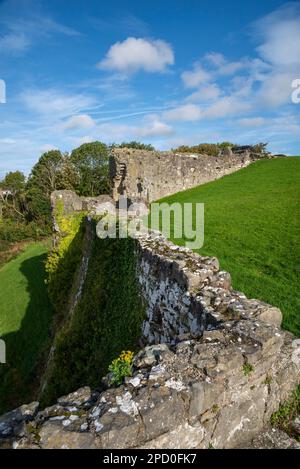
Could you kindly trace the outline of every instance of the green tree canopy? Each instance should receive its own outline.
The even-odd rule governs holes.
[[[33,168],[29,177],[26,188],[26,195],[28,210],[28,215],[29,219],[36,219],[46,224],[50,224],[51,220],[50,216],[51,212],[50,197],[51,193],[56,190],[62,188],[59,186],[60,180],[60,175],[63,163],[64,157],[59,150],[52,150],[43,154]]]
[[[27,189],[30,191],[33,187],[41,191],[46,197],[50,197],[51,193],[58,188],[59,173],[60,173],[63,161],[63,157],[62,153],[58,150],[52,150],[43,154],[33,168],[29,177],[27,185]]]
[[[75,188],[77,193],[82,196],[95,196],[109,192],[108,162],[109,156],[107,145],[96,140],[95,142],[83,144],[78,148],[73,150],[70,157],[70,160],[76,172],[76,186]]]
[[[20,219],[25,219],[24,211],[25,209],[25,198],[24,194],[25,184],[25,177],[23,173],[18,171],[7,173],[3,180],[0,183],[0,188],[6,192],[0,194],[0,218],[19,220]]]
[[[19,192],[23,191],[25,187],[25,176],[22,172],[18,171],[14,171],[16,172],[11,172],[7,173],[3,180],[0,182],[0,186],[2,189],[10,191],[13,195],[17,194]]]

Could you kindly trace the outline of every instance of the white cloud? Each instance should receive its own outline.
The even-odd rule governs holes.
[[[243,112],[245,112],[251,109],[251,105],[248,102],[241,100],[233,95],[231,96],[226,96],[218,100],[214,103],[207,107],[203,113],[203,117],[210,118],[218,118],[238,115]]]
[[[174,64],[174,54],[170,45],[164,41],[160,40],[149,40],[142,38],[129,37],[122,42],[118,42],[112,45],[108,51],[105,58],[99,62],[98,67],[102,69],[113,70],[126,73],[133,73],[139,70],[143,70],[149,72],[163,72],[170,65]]]
[[[223,54],[215,52],[210,52],[205,55],[204,58],[206,61],[217,67],[224,65],[226,61],[223,55]]]
[[[234,62],[228,62],[218,68],[217,73],[220,75],[232,75],[241,70],[247,67],[247,64],[243,61],[238,61]]]
[[[291,2],[284,5],[278,9],[254,23],[255,34],[260,36],[263,42],[257,49],[258,53],[266,60],[272,64],[278,66],[291,66],[300,64],[300,6],[298,2]]]
[[[157,114],[149,114],[142,119],[140,125],[107,123],[98,123],[87,136],[72,136],[70,140],[75,144],[80,144],[93,141],[99,139],[110,143],[114,141],[121,142],[119,141],[127,140],[146,139],[158,137],[169,136],[173,134],[174,132],[171,126],[162,121]]]
[[[65,122],[61,125],[62,130],[67,130],[84,129],[93,127],[95,124],[94,120],[88,115],[86,114],[77,114],[79,115],[72,116]]]
[[[253,27],[255,37],[259,39],[261,43],[256,49],[262,58],[269,63],[269,68],[266,73],[260,74],[261,85],[254,98],[258,106],[262,105],[270,107],[278,107],[291,102],[292,82],[294,78],[300,76],[300,4],[295,2],[291,2],[286,4],[254,23]]]
[[[213,101],[217,99],[221,94],[221,91],[217,84],[208,84],[207,86],[203,86],[197,91],[189,95],[186,99],[186,101],[194,103],[196,102]]]
[[[146,138],[160,136],[165,136],[172,135],[174,132],[171,126],[170,126],[164,122],[156,118],[150,122],[149,121],[149,125],[145,125],[140,128],[136,128],[136,135],[142,138]]]
[[[287,103],[291,103],[292,83],[295,76],[293,72],[288,72],[274,71],[273,73],[269,74],[266,78],[262,83],[260,88],[255,97],[257,105],[265,105],[269,107],[277,107]]]
[[[207,83],[211,78],[211,74],[207,71],[199,64],[195,64],[193,70],[182,72],[181,77],[183,81],[185,86],[189,88],[196,88],[200,85],[204,83]]]
[[[170,110],[163,113],[163,118],[164,118],[171,121],[195,121],[200,119],[202,115],[202,112],[198,105],[192,104],[186,104],[184,105],[178,106]]]

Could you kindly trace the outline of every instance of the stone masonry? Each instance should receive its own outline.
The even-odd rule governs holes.
[[[199,154],[174,153],[170,152],[156,152],[130,149],[126,148],[117,148],[112,151],[110,159],[110,175],[112,183],[112,195],[116,202],[121,194],[131,199],[141,199],[150,202],[171,194],[191,188],[195,186],[209,182],[247,166],[260,156],[245,149],[242,153],[236,154],[229,150],[217,157]]]

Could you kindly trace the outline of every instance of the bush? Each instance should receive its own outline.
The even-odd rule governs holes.
[[[217,144],[212,144],[204,143],[199,145],[188,147],[190,146],[181,146],[177,148],[172,150],[172,151],[176,152],[185,153],[195,153],[206,154],[210,156],[216,156],[219,154],[220,150]]]
[[[237,146],[236,145],[230,142],[223,142],[214,144],[210,143],[204,143],[193,146],[180,146],[176,149],[172,149],[173,152],[186,153],[194,153],[205,154],[211,156],[218,156],[222,150],[226,148],[230,148],[235,149],[233,148]]]
[[[42,237],[49,236],[49,231],[47,227],[43,228],[38,223],[34,222],[29,223],[7,219],[4,223],[4,221],[0,221],[0,239],[7,242],[13,243],[22,241],[27,239],[31,239],[36,240]]]
[[[154,146],[150,144],[145,144],[140,142],[134,141],[130,141],[132,142],[122,142],[121,144],[113,145],[111,146],[115,147],[114,146],[118,148],[128,148],[142,150],[155,151],[155,150]]]

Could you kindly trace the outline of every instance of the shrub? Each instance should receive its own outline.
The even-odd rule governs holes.
[[[181,146],[177,148],[172,150],[177,152],[184,153],[193,153],[206,154],[210,156],[218,156],[220,149],[217,144],[202,143],[204,144],[199,144],[194,146],[188,147],[190,146]]]
[[[136,141],[131,141],[129,142],[123,142],[120,144],[116,145],[112,145],[112,147],[123,148],[129,148],[142,150],[155,151],[155,150],[154,146],[150,144],[146,144]]]
[[[45,236],[49,236],[49,232],[47,227],[41,227],[38,223],[34,222],[27,223],[25,222],[7,219],[3,221],[0,220],[0,239],[7,242],[13,243],[29,239],[37,240],[38,239]]]
[[[194,153],[205,154],[211,156],[218,156],[222,150],[226,148],[230,148],[234,149],[237,145],[230,142],[225,141],[223,142],[214,144],[210,143],[203,143],[193,146],[186,146],[184,145],[172,150],[173,152],[186,153]]]

